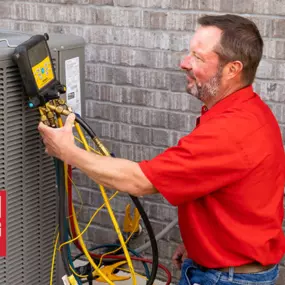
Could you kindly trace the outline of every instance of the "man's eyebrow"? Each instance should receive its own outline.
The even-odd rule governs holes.
[[[201,59],[204,60],[204,59],[203,55],[198,52],[194,51],[191,51],[191,53],[195,56],[196,56]]]

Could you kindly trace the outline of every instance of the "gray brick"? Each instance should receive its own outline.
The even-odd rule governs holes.
[[[179,227],[178,224],[169,232],[168,237],[169,240],[178,244],[182,243],[182,239],[180,233]]]
[[[170,89],[169,75],[167,72],[151,70],[132,69],[128,68],[117,67],[88,64],[86,67],[86,79],[97,82],[106,83],[112,83],[118,85],[132,85],[137,87],[162,89],[166,90]]]
[[[128,46],[137,47],[152,48],[156,48],[164,50],[168,50],[169,48],[170,35],[166,32],[158,31],[153,31],[134,29],[113,27],[91,26],[85,26],[85,33],[84,37],[88,43],[97,43],[112,44]]]
[[[98,120],[90,119],[86,118],[86,121],[94,131],[98,137],[103,138],[110,138],[111,136],[111,123],[107,122],[103,122]]]
[[[108,228],[108,227],[112,229],[113,232],[112,224],[110,216],[105,207],[98,212],[92,221],[92,224],[98,226]],[[124,217],[124,213],[119,213],[117,211],[115,216],[120,226],[121,225],[123,224]],[[88,221],[89,221],[97,209],[91,209],[90,207],[89,212],[89,216]],[[115,197],[114,199],[116,199]]]
[[[114,141],[114,139],[108,141],[109,143],[109,150],[113,153],[114,153],[116,157],[124,158],[127,159],[131,160],[135,160],[134,151],[135,145],[131,143],[127,142],[118,141]]]
[[[150,116],[151,114],[151,126],[153,127],[168,128],[168,113],[167,111],[153,110],[152,109]]]
[[[274,103],[270,102],[267,102],[268,105],[275,116],[279,123],[282,123],[283,119],[282,120],[282,115],[283,109],[281,104]]]
[[[156,146],[167,146],[169,145],[168,140],[169,142],[169,135],[167,130],[152,130],[152,144]]]
[[[109,228],[98,227],[98,225],[94,226],[91,226],[88,228],[87,237],[88,240],[91,241],[90,246],[92,243],[93,247],[94,245],[110,243],[114,243],[117,239],[117,234]]]
[[[73,176],[72,178],[74,182],[75,182],[78,187],[88,187],[89,185],[89,178],[85,175],[81,173],[81,172],[77,170],[73,170],[72,174]]]
[[[189,134],[192,131],[190,130],[186,132],[178,131],[170,131],[169,134],[169,146],[173,146],[177,145],[178,141],[184,136]]]
[[[151,1],[145,0],[140,1],[134,0],[114,0],[114,2],[116,6],[131,7],[136,7],[155,8],[169,8],[170,6],[170,0],[155,0]]]
[[[109,5],[113,6],[114,4],[113,0],[17,0],[17,2],[36,3],[43,3],[62,4],[78,4],[76,5],[92,4],[98,6],[105,5]]]
[[[189,94],[187,93],[168,93],[170,94],[169,103],[169,107],[167,107],[171,110],[183,111],[190,112],[196,114],[200,114],[201,108],[201,101],[195,98]]]
[[[281,135],[282,133],[283,144],[285,144],[285,125],[280,125]]]
[[[154,157],[163,151],[163,149],[159,148],[155,148],[152,146],[146,146],[138,144],[137,144],[135,145],[134,146],[134,161],[137,161],[148,160]]]
[[[276,44],[276,58],[279,59],[285,59],[285,42],[283,41],[277,41]]]
[[[132,78],[131,82],[126,82],[138,87],[151,88],[169,90],[170,88],[169,78],[169,74],[165,72],[161,71],[149,70],[142,70],[132,69],[131,72],[131,78]]]
[[[206,1],[202,0],[193,1],[185,0],[151,0],[153,1],[145,0],[139,1],[139,2],[135,0],[115,0],[116,5],[126,7],[132,7],[155,8],[169,9],[190,10],[203,10],[228,11],[228,10],[232,11],[231,6],[232,8],[232,4],[227,6],[227,10],[223,9],[225,7],[221,4],[223,4],[223,0],[219,0],[215,1],[209,0]]]
[[[112,83],[116,84],[117,85],[125,85],[132,84],[133,80],[132,75],[132,70],[130,69],[121,68],[105,67],[107,69],[112,70],[113,74]]]
[[[101,206],[104,202],[103,198],[99,190],[91,189],[90,193],[89,198],[90,199],[88,204],[92,207],[94,208],[97,207],[97,208]]]
[[[197,27],[197,19],[198,19],[200,15],[195,14],[183,13],[175,12],[168,13],[168,15],[166,24],[166,28],[169,30],[188,31],[194,32]]]
[[[177,216],[177,209],[168,205],[154,204],[150,204],[146,203],[144,206],[147,211],[147,213],[150,217],[154,217],[159,220],[163,221],[164,223],[169,222],[176,218]]]
[[[254,4],[253,1],[243,0],[239,0],[241,1],[234,1],[233,4],[233,12],[238,13],[252,13],[253,11]]]
[[[113,68],[111,67],[102,66],[98,65],[88,64],[86,66],[86,80],[94,81],[97,82],[112,83],[113,77]]]
[[[160,147],[153,147],[151,150],[151,158],[153,158],[158,155],[162,153],[165,149],[166,148],[162,146]],[[165,199],[162,199],[163,202]]]
[[[143,23],[144,15],[142,10],[129,10],[121,9],[117,9],[115,10],[107,11],[107,13],[111,14],[111,24],[115,26],[130,27],[135,27],[139,28],[143,27]]]
[[[111,95],[110,95],[113,90],[112,86],[100,85],[97,84],[93,82],[90,81],[85,83],[85,98],[86,100],[90,99],[104,101],[111,101]],[[104,90],[109,90],[106,92],[104,92]]]
[[[165,12],[160,12],[153,11],[149,12],[149,27],[155,29],[165,29],[166,27],[167,20],[168,14]]]
[[[272,60],[263,59],[260,63],[260,64],[257,71],[256,77],[260,79],[275,79],[276,77],[276,62]]]
[[[144,106],[153,107],[161,109],[182,111],[196,113],[194,114],[199,114],[201,109],[201,102],[192,96],[186,93],[174,93],[162,91],[151,91],[143,89],[138,89],[134,87],[113,86],[109,85],[99,85],[89,81],[86,85],[86,91],[87,98],[91,98],[96,100],[112,102],[135,105],[140,106]]]
[[[218,9],[216,9],[222,12],[229,12],[233,11],[233,7],[235,0],[222,0],[218,1]]]
[[[1,3],[0,8],[0,17],[3,18],[10,18],[11,16],[11,7],[12,7],[10,3],[8,2],[3,2],[5,3]]]
[[[87,7],[90,9],[91,13],[92,16],[92,13],[95,17],[93,19],[93,24],[100,25],[113,25],[115,21],[115,19],[113,19],[113,11],[115,11],[111,8],[106,8],[102,9],[95,7]]]
[[[83,2],[87,2],[84,4],[88,4],[99,5],[97,6],[102,5],[108,5],[113,6],[114,4],[114,0],[80,0]],[[74,0],[75,2],[77,1],[75,0]]]
[[[171,101],[172,96],[176,96],[174,94],[167,92],[153,92],[153,97],[152,95],[153,99],[151,103],[151,106],[161,109],[166,109],[170,108],[171,104],[170,99]]]
[[[136,143],[149,144],[150,144],[151,140],[151,131],[152,130],[148,129],[142,127],[134,126],[132,127],[131,128],[131,141]]]
[[[266,18],[254,16],[247,17],[254,22],[258,28],[262,37],[271,37],[273,32],[273,19],[271,18]]]
[[[280,263],[280,264],[284,266],[285,264],[285,255],[284,255]]]
[[[88,190],[83,188],[79,188],[78,185],[76,186],[77,190],[73,186],[73,201],[79,205],[88,205],[90,200],[90,191]]]
[[[263,100],[276,102],[283,103],[285,102],[285,83],[280,82],[264,81],[256,80],[255,83],[255,91],[260,95]]]
[[[17,0],[17,2],[25,2],[42,3],[46,3],[63,4],[81,4],[79,5],[88,4],[105,5],[113,5],[113,0]]]
[[[204,10],[208,11],[215,10],[215,1],[211,0],[199,0],[198,3],[197,11],[198,10],[204,11]],[[196,1],[192,1],[192,3],[197,3]]]
[[[272,14],[284,16],[285,12],[285,2],[281,0],[277,0],[270,2],[266,2],[266,5],[268,5],[270,9],[270,13]],[[258,0],[254,0],[256,1]]]
[[[169,247],[169,242],[163,240],[159,240],[158,243],[158,250],[160,253],[161,258],[165,258],[171,260],[173,253],[174,248],[170,245]]]
[[[169,7],[169,8],[174,9],[190,9],[196,7],[192,5],[195,5],[196,1],[179,0],[170,0]]]
[[[189,114],[185,114],[175,113],[172,112],[168,114],[169,128],[178,131],[184,131],[188,132],[194,128],[196,124],[196,116],[193,116]]]
[[[273,58],[273,59],[276,58],[276,40],[270,39],[264,39],[263,57],[264,58],[270,59]]]
[[[253,0],[254,4],[253,12],[258,14],[262,14],[279,15],[284,15],[285,11],[285,5],[284,1],[280,0],[271,1],[264,1],[262,2],[257,0]]]
[[[260,14],[268,14],[270,13],[274,10],[273,5],[274,7],[274,2],[276,2],[277,1],[272,1],[271,3],[268,1],[263,1],[263,2],[256,0],[252,0],[254,1],[251,1],[253,5],[253,10],[252,12]]]
[[[187,81],[186,76],[183,72],[179,73],[172,73],[170,78],[171,82],[171,91],[178,92],[185,92],[186,90]]]
[[[150,130],[142,127],[137,126],[123,125],[119,125],[118,127],[119,129],[117,138],[123,141],[128,142],[132,142],[144,144],[149,144],[151,140],[151,134]],[[115,126],[118,124],[114,124]]]
[[[265,39],[264,42],[264,53],[263,53],[265,58],[274,59],[285,59],[285,41],[273,39]]]
[[[190,40],[192,36],[192,33],[173,32],[159,31],[155,30],[153,31],[123,28],[90,26],[84,26],[84,37],[87,42],[97,44],[111,44],[136,47],[141,47],[145,48],[166,50],[179,51],[189,51],[189,46]]]
[[[146,126],[150,126],[151,124],[151,119],[150,117],[151,111],[145,108],[131,108],[131,117],[130,121],[132,124]]]
[[[285,38],[285,19],[276,19],[275,21],[274,19],[273,33],[273,37]]]
[[[190,41],[193,35],[193,33],[189,33],[189,32],[187,33],[171,33],[170,36],[170,49],[174,51],[188,52],[189,51]]]
[[[153,91],[144,90],[140,89],[129,89],[131,88],[126,89],[125,87],[118,87],[120,92],[120,88],[126,92],[121,92],[123,93],[122,98],[122,102],[127,104],[131,104],[145,106],[152,106],[153,96]]]
[[[88,223],[90,218],[89,213],[89,208],[85,206],[86,207],[80,207],[80,205],[77,205],[73,208],[75,208],[76,213],[80,213],[78,215],[79,218],[80,216],[80,222],[87,223]]]
[[[182,57],[182,53],[178,52],[157,51],[153,50],[147,50],[135,49],[127,47],[92,45],[88,45],[86,48],[86,60],[91,61],[97,63],[103,63],[128,66],[139,67],[164,68],[162,69],[176,70],[180,69],[179,65]]]
[[[160,193],[151,195],[147,196],[144,196],[144,201],[147,201],[155,203],[165,204],[169,205],[169,204],[165,198],[160,194],[158,194]],[[161,153],[164,151],[159,152]]]
[[[276,79],[284,80],[285,76],[285,61],[278,61],[276,65]]]

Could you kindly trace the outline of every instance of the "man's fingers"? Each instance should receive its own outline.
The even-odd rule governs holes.
[[[76,114],[73,113],[69,114],[65,122],[65,127],[72,129],[75,119],[75,115]]]
[[[178,269],[181,269],[181,263],[182,265],[181,259],[173,259],[172,262],[174,266]]]
[[[40,132],[45,130],[49,128],[49,127],[44,124],[42,123],[44,122],[40,122],[38,126],[38,129]]]

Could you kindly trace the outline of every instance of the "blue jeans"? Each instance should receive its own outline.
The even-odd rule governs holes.
[[[195,283],[201,285],[274,285],[278,277],[279,271],[279,266],[277,265],[272,268],[268,270],[256,273],[242,274],[238,274],[234,273],[234,269],[230,269],[229,272],[224,272],[212,269],[205,270],[198,265],[194,263],[191,259],[186,259],[183,263],[181,273],[181,277],[179,285],[194,285]]]

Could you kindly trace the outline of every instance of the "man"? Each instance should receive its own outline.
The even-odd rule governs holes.
[[[182,267],[182,276],[179,284],[224,285],[231,284],[274,284],[278,274],[278,264],[285,251],[285,238],[282,230],[284,182],[285,178],[285,157],[279,127],[271,111],[252,90],[252,85],[259,62],[262,56],[263,42],[255,24],[245,18],[233,15],[205,16],[199,19],[200,26],[191,40],[190,51],[181,64],[187,75],[187,92],[204,102],[201,116],[197,121],[197,126],[191,133],[180,140],[177,146],[172,147],[151,160],[138,163],[123,159],[98,156],[87,152],[75,146],[72,133],[73,115],[69,116],[64,127],[60,129],[52,129],[40,123],[39,128],[45,144],[47,153],[58,158],[80,169],[96,182],[129,194],[140,196],[159,192],[172,204],[178,207],[179,223],[184,244],[179,246],[173,257],[174,262],[180,267],[182,257],[186,257]]]

